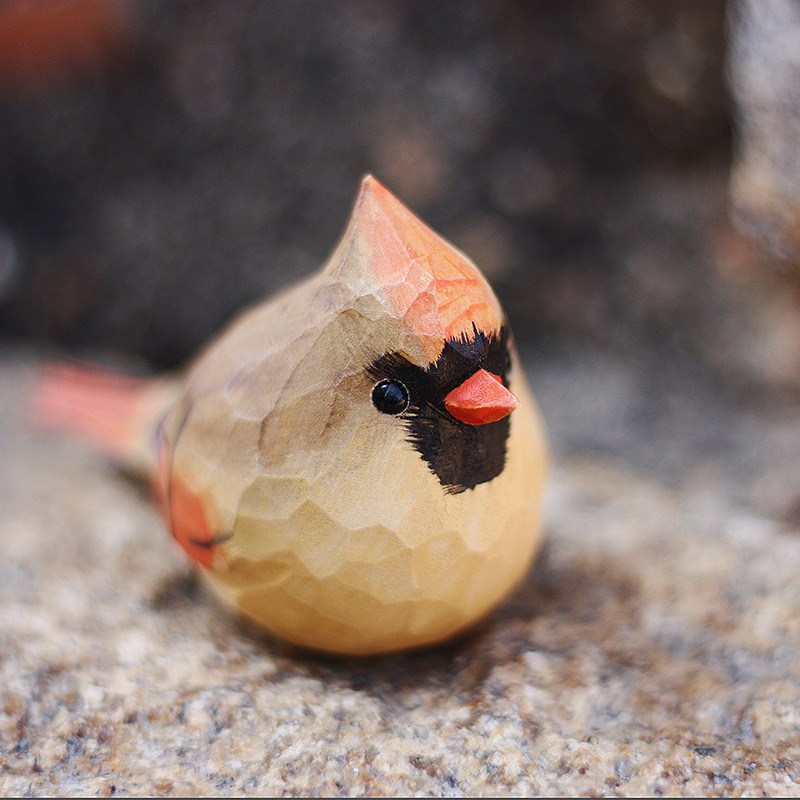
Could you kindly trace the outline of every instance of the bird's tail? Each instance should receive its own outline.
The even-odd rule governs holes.
[[[124,467],[151,477],[156,467],[155,434],[160,421],[177,398],[178,382],[171,378],[140,379],[122,375],[91,365],[73,362],[48,364],[44,367],[34,385],[31,407],[34,422],[44,428],[65,430],[77,435]]]

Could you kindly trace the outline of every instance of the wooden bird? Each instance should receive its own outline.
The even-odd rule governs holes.
[[[183,377],[136,381],[71,367],[58,367],[43,380],[37,398],[42,421],[80,430],[119,459],[151,470],[172,534],[222,598],[276,635],[301,646],[342,654],[373,654],[430,644],[464,630],[496,606],[525,575],[538,542],[546,452],[543,430],[500,304],[475,264],[411,213],[373,177],[366,176],[343,238],[319,273],[244,313],[195,360]]]

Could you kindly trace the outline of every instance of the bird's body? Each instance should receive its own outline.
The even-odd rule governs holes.
[[[428,644],[461,631],[494,607],[523,576],[538,541],[545,448],[540,422],[498,301],[475,266],[409,212],[377,180],[365,178],[346,233],[321,273],[247,312],[202,353],[178,384],[165,384],[158,403],[171,406],[158,427],[156,482],[175,538],[202,569],[212,586],[237,609],[290,642],[331,652],[369,654]]]

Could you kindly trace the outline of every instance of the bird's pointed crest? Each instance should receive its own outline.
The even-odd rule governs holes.
[[[362,293],[374,293],[392,315],[403,319],[419,336],[453,339],[476,328],[487,333],[498,330],[502,323],[502,310],[489,285],[472,262],[411,212],[370,174],[363,178],[343,243],[346,257],[339,264],[339,273],[350,283],[357,282]]]

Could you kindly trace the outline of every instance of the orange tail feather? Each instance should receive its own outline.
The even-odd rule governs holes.
[[[91,365],[56,363],[45,366],[34,387],[31,410],[35,423],[44,428],[65,430],[77,434],[93,446],[124,466],[151,473],[155,465],[154,433],[158,423],[175,397],[176,389],[173,381],[134,378],[110,372]]]

